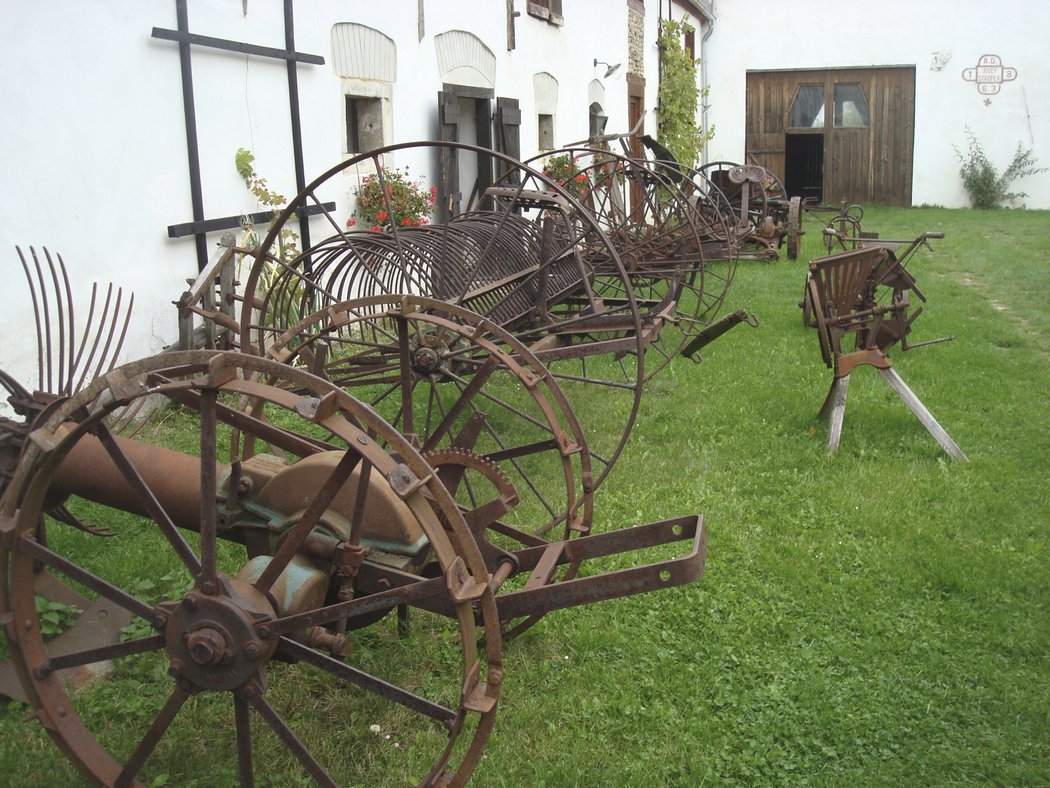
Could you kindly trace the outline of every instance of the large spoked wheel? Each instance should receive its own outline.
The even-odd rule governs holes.
[[[728,246],[729,230],[724,217],[705,189],[697,189],[689,170],[665,162],[632,158],[593,148],[568,148],[538,156],[533,163],[572,160],[572,170],[562,185],[577,197],[581,206],[596,220],[619,253],[633,285],[643,323],[651,328],[647,344],[646,379],[652,377],[674,358],[689,339],[713,320],[725,297],[732,274],[732,254]],[[708,260],[728,259],[729,265],[708,265]]]
[[[464,468],[492,467],[514,487],[502,507],[490,507],[484,529],[496,521],[534,535],[552,532],[563,539],[590,529],[592,513],[591,459],[581,426],[553,377],[521,341],[481,316],[460,307],[420,296],[377,296],[334,304],[292,326],[267,349],[267,355],[285,364],[306,367],[368,404],[426,456],[449,450],[478,459]],[[446,473],[445,485],[463,507],[477,509],[481,494],[474,490],[474,473]],[[255,453],[254,436],[245,435],[245,454]],[[261,403],[252,401],[249,408],[261,417]]]
[[[491,150],[456,143],[418,142],[384,148],[353,158],[321,175],[290,203],[257,250],[255,263],[245,282],[245,302],[257,306],[242,313],[240,347],[264,356],[272,342],[304,317],[334,304],[366,297],[419,295],[471,310],[512,335],[534,354],[558,383],[574,412],[583,413],[600,407],[623,425],[619,430],[590,430],[586,434],[595,463],[593,487],[605,480],[628,437],[637,414],[644,378],[643,355],[650,337],[642,323],[631,280],[618,253],[598,223],[579,207],[573,195],[539,172]],[[425,171],[438,165],[443,173],[473,171],[478,174],[475,184],[461,183],[456,193],[446,193],[446,183],[435,184],[435,205],[448,215],[428,226],[403,226],[396,220],[387,232],[350,232],[344,216],[337,217],[324,207],[326,197],[342,197],[369,179],[388,189],[387,168],[397,166]],[[329,224],[331,235],[305,251],[282,255],[278,238],[297,210],[314,207]],[[392,201],[387,214],[397,216]]]
[[[483,558],[454,500],[414,447],[371,409],[328,382],[269,360],[228,353],[184,352],[150,358],[108,373],[62,405],[35,434],[2,501],[2,515],[14,526],[3,542],[2,608],[17,625],[4,628],[25,691],[52,738],[89,779],[107,785],[151,784],[155,779],[253,782],[262,776],[285,783],[307,775],[322,786],[376,781],[367,770],[373,760],[423,784],[463,783],[477,764],[494,719],[501,674],[501,630]],[[34,601],[32,577],[38,563],[90,595],[107,599],[136,617],[124,643],[59,655],[45,641]],[[452,618],[433,616],[413,628],[411,652],[379,628],[352,648],[348,634],[415,591],[368,585],[366,569],[377,559],[394,563],[406,571],[427,561],[439,569],[432,590],[447,594]],[[173,415],[197,431],[193,454],[113,437],[104,424],[112,411],[154,394],[184,406]],[[36,538],[45,511],[61,501],[119,534],[102,546],[73,529],[51,528],[46,545]],[[263,435],[283,457],[227,458],[223,449],[234,426]],[[108,659],[116,676],[74,693],[66,692],[59,671]],[[254,419],[230,406],[243,394],[267,403],[267,420]],[[162,578],[172,583],[158,599],[145,590]],[[399,748],[368,730],[370,722],[393,734]],[[132,695],[114,715],[112,696],[123,689]],[[379,537],[400,535],[380,552]],[[347,557],[367,553],[364,565]]]
[[[460,307],[418,296],[377,296],[336,304],[306,318],[272,343],[267,354],[283,363],[305,366],[366,402],[416,446],[455,499],[485,558],[489,572],[499,579],[492,587],[518,589],[518,567],[514,552],[551,539],[567,539],[590,532],[593,501],[591,460],[583,432],[553,376],[520,341],[484,318]],[[250,456],[266,443],[247,433],[234,433],[242,454]],[[546,582],[572,579],[580,564],[572,560]],[[523,621],[504,621],[504,629],[517,633],[527,627]],[[262,403],[248,400],[246,409],[263,419]]]

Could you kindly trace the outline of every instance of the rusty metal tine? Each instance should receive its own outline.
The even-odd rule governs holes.
[[[46,363],[46,378],[42,373],[39,390],[53,392],[51,363],[52,353],[51,324],[46,285],[38,256],[35,248],[30,247],[40,289],[40,298],[44,321],[43,331],[44,341],[43,355],[41,357],[41,369]]]
[[[122,289],[118,287],[114,307],[109,317],[108,330],[106,323],[101,323],[98,327],[98,332],[100,337],[105,336],[105,340],[93,376],[97,378],[106,367],[106,361],[113,338],[113,333],[119,319],[120,309],[122,298]]]
[[[71,393],[70,388],[73,376],[73,360],[76,342],[75,333],[75,311],[68,273],[60,253],[55,253],[57,258],[65,293],[65,303],[68,308],[68,372],[60,360],[61,375],[64,381],[60,392],[67,395]]]
[[[42,391],[44,387],[43,382],[44,378],[43,367],[44,360],[42,350],[43,346],[43,342],[41,334],[40,310],[36,291],[27,261],[21,248],[16,245],[16,250],[21,262],[27,283],[30,289],[30,298],[33,308],[37,339],[38,363],[38,389]]]
[[[62,381],[65,365],[65,341],[66,337],[65,326],[65,309],[62,301],[58,273],[48,248],[43,246],[43,253],[49,269],[54,290],[53,296],[58,328],[58,366],[57,371],[52,368],[53,359],[49,357],[49,391],[53,393],[62,393],[63,385]],[[51,377],[53,373],[55,378],[53,383]]]
[[[85,362],[80,379],[74,389],[79,390],[83,385],[94,360],[101,338],[101,327],[94,330],[94,337],[91,349]],[[106,297],[102,312],[99,321],[99,326],[104,325],[108,317],[113,295],[113,287],[111,283],[107,288]]]
[[[106,371],[112,370],[116,363],[126,337],[134,304],[134,293],[130,293],[127,307],[125,313],[124,322],[118,339],[112,354],[109,366]]]
[[[87,345],[88,335],[94,318],[96,306],[98,286],[97,282],[93,282],[92,287],[87,318],[78,345],[76,356],[71,366],[70,383],[72,390],[72,382],[80,365],[84,351]]]

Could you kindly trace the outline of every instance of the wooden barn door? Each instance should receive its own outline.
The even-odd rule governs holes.
[[[747,80],[746,152],[748,161],[765,166],[784,180],[791,196],[813,197],[828,205],[843,200],[863,204],[910,205],[913,156],[915,82],[914,67],[839,69],[748,73]]]
[[[826,82],[827,116],[825,187],[827,197],[857,202],[902,206],[910,205],[914,138],[914,68],[904,67],[829,71]]]
[[[745,147],[747,164],[757,164],[770,170],[783,180],[785,169],[785,121],[787,110],[786,102],[790,100],[795,79],[794,72],[747,73]]]

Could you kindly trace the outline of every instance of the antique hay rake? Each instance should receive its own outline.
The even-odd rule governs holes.
[[[811,261],[806,287],[808,301],[816,325],[822,358],[835,375],[819,414],[819,418],[830,417],[828,450],[835,453],[839,445],[850,376],[855,367],[866,365],[876,369],[942,448],[955,460],[966,461],[966,456],[894,369],[888,351],[899,342],[902,350],[943,341],[952,337],[919,343],[907,343],[912,324],[922,310],[921,306],[911,311],[909,295],[914,294],[921,302],[926,299],[903,264],[917,248],[931,238],[942,238],[944,233],[925,233],[910,242],[871,241],[855,249]]]
[[[338,167],[312,184],[288,209],[256,253],[239,320],[203,300],[182,299],[180,309],[222,314],[217,322],[241,352],[210,350],[167,353],[115,368],[63,396],[18,391],[21,420],[0,425],[10,470],[0,503],[0,617],[25,697],[60,748],[92,781],[119,786],[149,782],[178,748],[181,731],[207,725],[244,785],[264,777],[273,759],[293,762],[320,785],[355,779],[351,753],[367,747],[369,714],[393,715],[412,738],[411,769],[424,784],[463,784],[477,766],[492,727],[503,680],[502,643],[551,610],[687,583],[702,574],[707,538],[699,515],[593,535],[593,494],[619,453],[637,411],[645,351],[672,325],[687,280],[706,320],[720,304],[730,275],[718,275],[707,298],[694,219],[658,235],[635,227],[614,243],[596,210],[527,168],[477,197],[479,207],[439,226],[379,234],[347,233],[340,218],[325,214],[335,234],[288,260],[273,246],[282,222],[337,181]],[[135,666],[143,659],[154,665],[145,694],[154,699],[134,745],[121,749],[92,710],[91,694],[68,687],[69,673],[100,662]],[[112,627],[81,637],[46,641],[34,594],[42,586],[73,588],[132,626],[121,639]],[[160,401],[196,436],[190,445],[171,445],[147,423],[142,439],[118,435],[125,412]],[[156,599],[147,595],[99,544],[137,551],[144,569],[178,579]],[[627,430],[590,434],[575,415],[594,404],[625,418]],[[117,535],[104,544],[47,520],[65,506],[79,522],[98,524]],[[379,622],[394,610],[402,624],[410,606],[418,609],[410,641],[391,640]],[[681,543],[680,557],[640,564],[641,550]],[[641,245],[678,251],[624,263],[620,251]],[[595,573],[592,563],[630,552],[629,568]],[[260,749],[259,728],[275,734],[281,753]],[[300,718],[315,714],[328,722],[313,727]],[[212,287],[203,279],[190,292],[202,295]]]

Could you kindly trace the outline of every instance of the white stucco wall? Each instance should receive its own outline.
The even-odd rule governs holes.
[[[797,0],[787,5],[777,0],[716,0],[714,29],[707,46],[710,116],[718,131],[708,150],[709,160],[740,160],[744,154],[746,71],[755,70],[915,65],[916,74],[913,203],[961,207],[968,206],[952,144],[966,150],[965,127],[970,127],[999,171],[1011,162],[1018,143],[1035,151],[1041,165],[1050,166],[1050,60],[1046,54],[1045,31],[1050,23],[1050,5],[1043,0],[1012,0],[991,4],[977,0],[885,0],[876,4],[854,0],[833,4],[811,0]],[[1016,80],[1004,82],[997,95],[982,96],[974,83],[963,80],[963,70],[977,65],[978,59],[985,54],[999,55],[1004,66],[1017,70]],[[1023,202],[1030,208],[1050,208],[1050,173],[1019,181],[1015,187],[1030,194]],[[950,53],[951,57],[941,71],[932,68],[935,53]]]
[[[4,151],[3,187],[0,192],[0,266],[6,286],[0,289],[0,367],[35,387],[36,357],[32,310],[14,246],[43,246],[62,254],[70,271],[78,314],[85,316],[91,281],[119,283],[136,295],[135,311],[122,359],[136,359],[177,340],[175,301],[198,269],[193,238],[168,239],[166,226],[192,220],[178,45],[150,37],[153,27],[176,29],[175,0],[51,0],[45,3],[1,3],[0,18],[6,44],[0,50],[0,95],[7,119],[0,127],[0,150]],[[417,38],[417,0],[391,0],[381,3],[299,0],[295,17],[296,50],[325,57],[324,66],[300,65],[298,75],[307,182],[342,159],[344,147],[342,82],[332,66],[331,27],[339,21],[372,26],[395,41],[398,78],[392,89],[390,140],[402,142],[436,136],[436,96],[442,85],[433,40],[444,31],[465,30],[480,38],[496,56],[494,95],[518,98],[522,112],[521,143],[523,157],[537,151],[533,75],[547,71],[559,81],[555,141],[561,144],[588,136],[588,86],[597,78],[604,83],[609,130],[626,130],[627,8],[624,0],[569,0],[561,29],[527,15],[518,0],[517,47],[508,53],[505,3],[426,0],[424,38]],[[285,62],[193,47],[192,60],[205,215],[214,218],[259,210],[234,169],[234,153],[241,146],[254,151],[257,171],[289,199],[295,192]],[[245,15],[240,0],[188,0],[189,29],[194,33],[279,48],[284,46],[282,0],[249,0]],[[657,87],[656,6],[646,6],[646,107],[655,108]],[[340,213],[350,215],[347,182],[320,196],[338,201]],[[594,59],[625,65],[607,79]],[[651,112],[645,128],[656,128]]]

